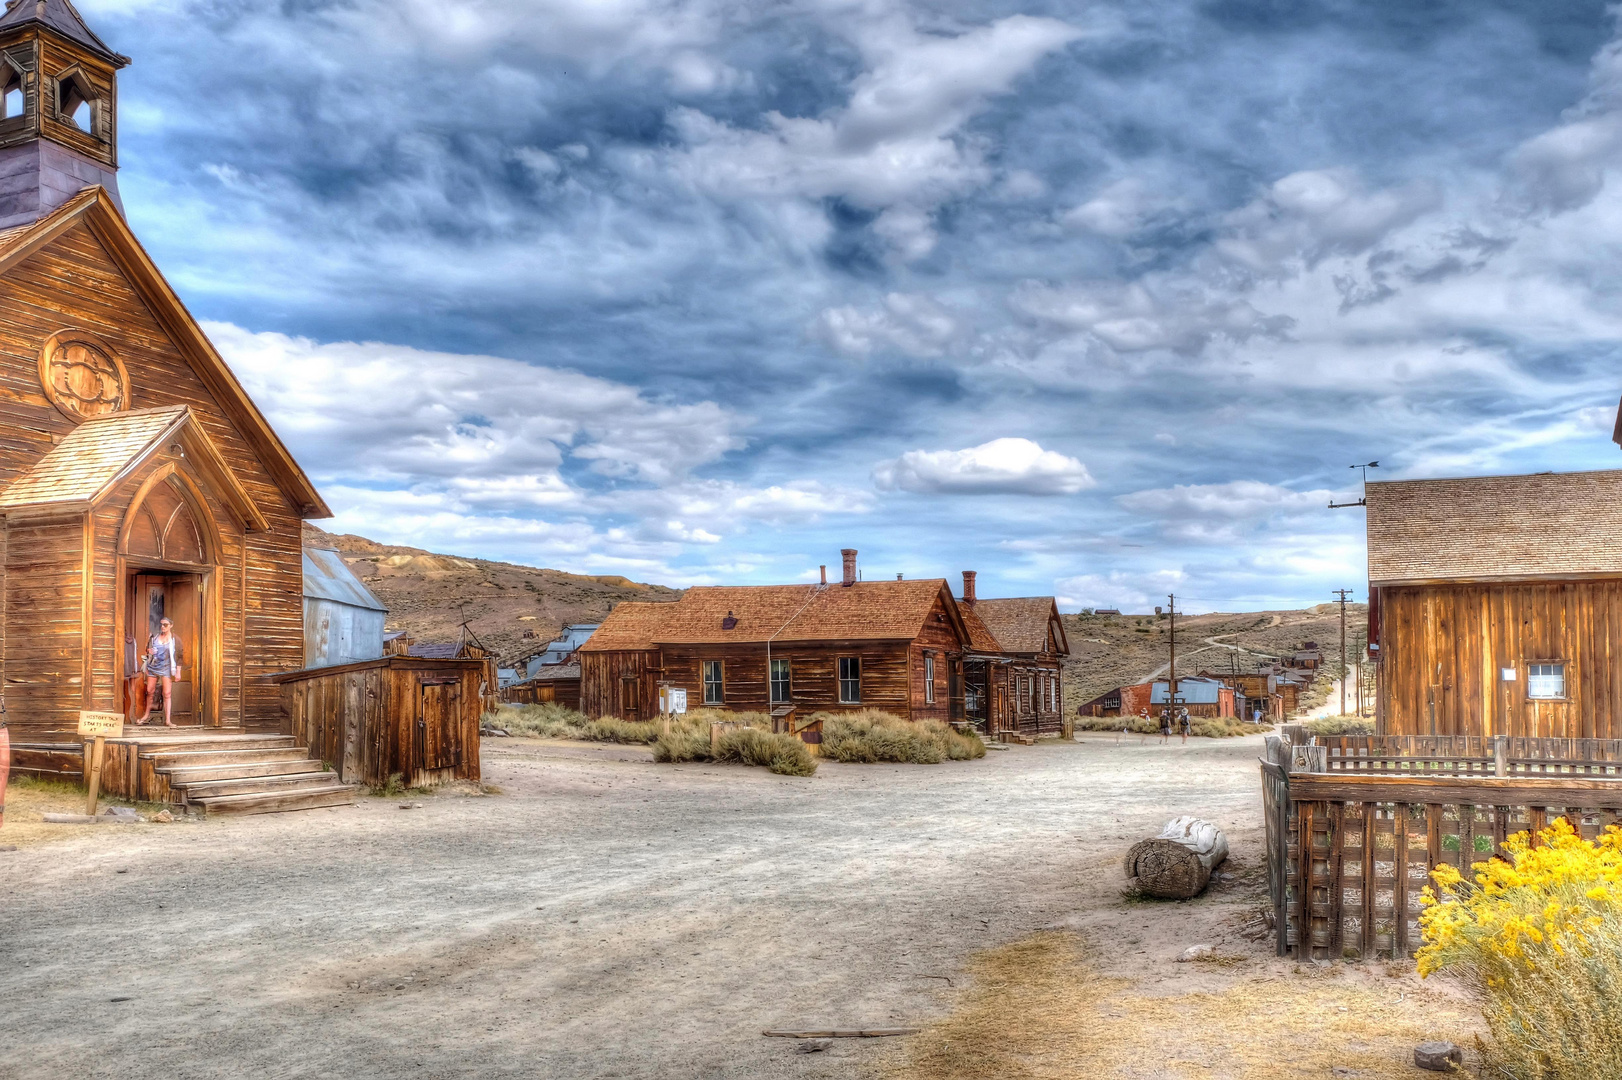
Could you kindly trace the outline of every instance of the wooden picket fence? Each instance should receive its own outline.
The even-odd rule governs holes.
[[[1413,746],[1426,738],[1337,737],[1314,740],[1328,746],[1298,746],[1270,737],[1262,766],[1268,869],[1278,954],[1304,960],[1410,957],[1422,943],[1418,925],[1420,891],[1434,868],[1449,864],[1468,874],[1470,865],[1498,854],[1506,838],[1516,832],[1541,829],[1563,816],[1589,840],[1622,818],[1622,777],[1597,746],[1517,746],[1513,743],[1599,743],[1595,740],[1504,740],[1499,746]],[[1547,770],[1507,769],[1511,764],[1535,764]],[[1563,748],[1573,753],[1569,759],[1553,756]]]

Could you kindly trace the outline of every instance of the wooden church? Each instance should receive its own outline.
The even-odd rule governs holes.
[[[68,0],[10,0],[0,21],[0,511],[0,704],[13,744],[40,757],[76,755],[80,710],[130,712],[140,656],[162,617],[171,618],[182,643],[182,672],[172,698],[175,729],[126,728],[107,763],[106,790],[148,798],[172,796],[182,782],[243,809],[319,804],[322,798],[262,798],[267,793],[315,792],[330,802],[350,797],[284,724],[283,690],[273,678],[304,668],[301,521],[331,516],[317,491],[134,236],[125,220],[117,188],[117,73],[130,62],[95,36]],[[256,777],[251,761],[280,759],[270,778]]]

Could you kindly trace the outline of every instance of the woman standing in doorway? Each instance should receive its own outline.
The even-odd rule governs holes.
[[[146,676],[147,690],[146,713],[134,724],[143,725],[150,719],[153,695],[161,678],[164,701],[164,725],[170,727],[174,726],[172,719],[172,699],[173,681],[180,676],[180,641],[173,633],[173,624],[169,618],[161,618],[158,633],[149,640],[143,667]]]

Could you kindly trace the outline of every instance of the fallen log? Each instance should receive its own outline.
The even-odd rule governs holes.
[[[800,1029],[787,1030],[783,1029],[765,1030],[762,1035],[768,1037],[803,1039],[826,1038],[877,1038],[910,1035],[918,1033],[920,1029],[916,1027],[889,1027],[884,1028],[840,1029],[835,1028],[806,1030]]]
[[[1189,816],[1181,816],[1170,821],[1157,836],[1139,842],[1130,849],[1125,860],[1125,872],[1142,894],[1163,899],[1190,899],[1204,890],[1214,869],[1227,858],[1228,844],[1222,831],[1210,822]]]

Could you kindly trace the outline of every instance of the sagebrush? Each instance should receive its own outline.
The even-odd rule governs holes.
[[[1374,734],[1374,720],[1370,718],[1363,718],[1342,715],[1317,719],[1304,722],[1304,727],[1312,736],[1349,736],[1370,735]]]
[[[1503,843],[1504,858],[1474,863],[1471,881],[1447,865],[1432,873],[1436,888],[1423,889],[1421,923],[1425,944],[1417,954],[1420,974],[1453,973],[1479,993],[1492,1041],[1485,1047],[1488,1062],[1499,1074],[1519,1080],[1584,1080],[1622,1076],[1622,832],[1612,825],[1594,842],[1583,840],[1563,817],[1541,832],[1537,847],[1523,831]]]
[[[822,720],[821,754],[830,759],[847,763],[877,763],[881,762],[935,764],[947,760],[966,760],[985,757],[985,743],[977,736],[961,734],[942,722],[935,720],[909,721],[880,710],[866,709],[844,714],[816,713],[812,718]]]
[[[1274,731],[1271,723],[1257,724],[1231,717],[1192,717],[1191,734],[1202,737],[1217,738],[1233,737]],[[1076,720],[1076,730],[1129,733],[1143,735],[1159,735],[1161,731],[1159,717],[1146,719],[1139,717],[1096,717],[1082,716]],[[1180,735],[1180,727],[1174,724],[1173,735]]]
[[[629,721],[612,718],[590,719],[578,711],[553,703],[506,705],[486,715],[485,722],[517,735],[601,742],[651,745],[658,762],[710,761],[761,766],[779,774],[809,776],[815,772],[816,763],[802,741],[792,735],[772,733],[770,715],[758,712],[734,712],[717,709],[697,709],[670,717],[668,735],[665,720]],[[721,734],[717,754],[711,755],[710,723],[723,722],[742,726]]]

